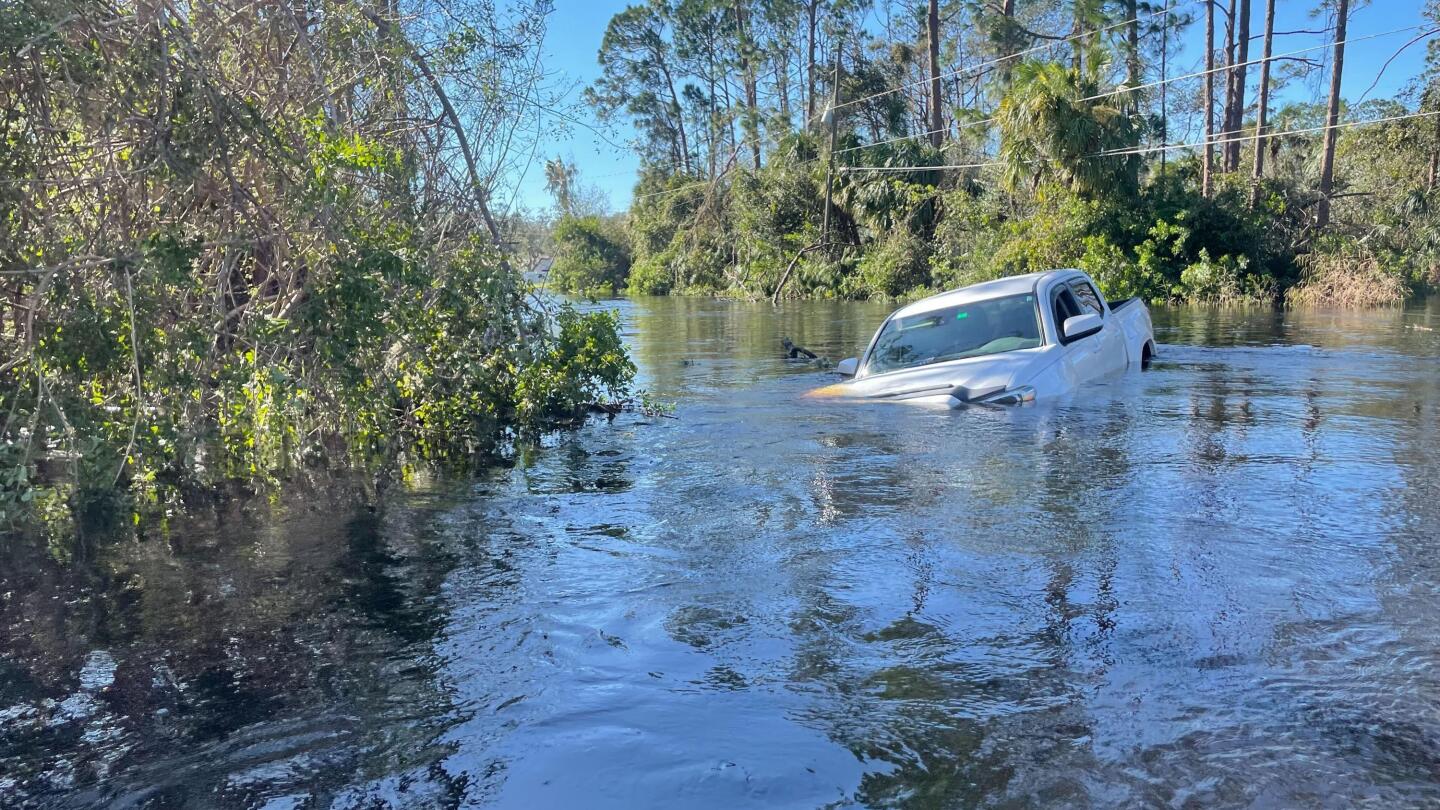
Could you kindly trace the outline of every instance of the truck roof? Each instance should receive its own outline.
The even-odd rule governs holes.
[[[1076,272],[1070,268],[1012,276],[993,280],[938,294],[909,304],[896,311],[891,317],[904,317],[994,298],[1033,293],[1047,276],[1056,276]]]

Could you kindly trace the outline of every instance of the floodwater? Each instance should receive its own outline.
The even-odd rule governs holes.
[[[304,499],[149,538],[62,548],[11,547],[0,561],[0,806],[343,808],[492,806],[521,808],[970,807],[1436,807],[1440,793],[1440,307],[1353,314],[1157,310],[1160,357],[1153,370],[1094,387],[1069,400],[1012,410],[951,411],[799,400],[828,374],[778,357],[783,335],[838,360],[864,341],[885,312],[875,305],[816,302],[782,307],[686,299],[619,302],[646,386],[675,405],[675,419],[626,416],[561,435],[476,481],[420,481],[377,513]]]

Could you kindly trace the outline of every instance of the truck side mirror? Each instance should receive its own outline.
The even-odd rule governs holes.
[[[1062,332],[1065,343],[1080,339],[1099,332],[1103,327],[1103,320],[1100,315],[1092,312],[1067,318],[1064,322]]]
[[[851,358],[843,359],[836,365],[835,369],[837,373],[844,377],[854,377],[858,369],[858,358]]]

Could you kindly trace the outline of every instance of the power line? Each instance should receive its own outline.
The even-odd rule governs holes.
[[[1229,65],[1222,65],[1161,80],[1132,86],[1121,86],[1112,90],[1077,99],[1078,104],[1137,92],[1265,62],[1263,57]],[[1039,51],[1083,37],[1102,33],[1115,28],[1170,13],[1180,6],[1172,5],[1162,11],[1018,52],[1012,55],[946,74],[940,78],[949,78],[980,70],[1003,61]],[[1342,45],[1361,42],[1423,28],[1425,24],[1416,24],[1395,29],[1270,55],[1270,61]],[[839,167],[844,171],[913,171],[978,168],[997,165],[1002,162],[993,161],[984,163],[915,167]],[[938,130],[930,130],[837,150],[837,155],[910,140],[916,140],[940,132],[949,133],[952,127],[948,126]],[[671,189],[634,196],[635,200],[664,196],[717,182],[729,173],[728,169],[715,177]],[[927,79],[922,82],[904,84],[854,100],[835,105],[831,109],[838,109],[928,83]],[[1171,144],[1112,154],[1142,154],[1206,146],[1206,141],[1194,144]],[[954,128],[962,130],[997,122],[998,116],[955,124]],[[1256,135],[1236,139],[1210,138],[1209,145],[1221,145],[1237,141],[1256,140]],[[1268,138],[1288,134],[1303,134],[1317,130],[1306,129],[1270,133],[1259,137]],[[1399,117],[1337,125],[1338,128],[1403,119]],[[763,144],[763,139],[737,141],[735,150],[758,143]],[[819,157],[793,163],[792,168],[819,161]],[[1440,27],[1421,33],[1421,37],[1440,33]],[[1244,128],[1214,134],[1220,136],[1244,131]],[[676,161],[655,168],[680,165],[689,161]],[[1106,152],[1086,157],[1104,156]]]
[[[1235,68],[1253,65],[1265,61],[1261,58],[1194,72],[1158,81],[1132,86],[1122,86],[1110,91],[1076,99],[1074,103],[1083,103],[1141,91],[1167,85],[1171,83],[1202,77],[1211,73],[1226,72]],[[1350,38],[1339,43],[1326,43],[1270,56],[1271,61],[1311,51],[1329,49],[1338,44],[1342,45],[1402,33],[1424,27],[1422,23],[1388,31]],[[922,138],[938,132],[948,133],[953,127],[949,126],[940,129],[921,132],[839,150],[837,154],[862,150],[867,148]],[[961,130],[996,122],[998,117],[992,116],[986,119],[956,123],[953,128]],[[1422,37],[1440,33],[1440,28],[1435,28],[1423,33]]]
[[[1172,13],[1180,5],[1172,5],[1160,11],[1141,17],[1134,17],[1096,30],[1082,32],[1063,39],[1055,40],[982,63],[940,75],[942,80],[980,71],[986,68],[1030,54],[1056,47],[1082,38],[1094,36],[1122,27],[1127,26]],[[927,77],[922,80],[907,83],[866,96],[836,105],[832,109],[837,110],[855,104],[861,103],[918,86],[930,85],[931,79]]]
[[[1161,86],[1173,82],[1202,77],[1211,73],[1225,72],[1240,67],[1245,67],[1267,61],[1263,58],[1236,63],[1232,65],[1221,65],[1216,67],[1155,82],[1120,88],[1116,90],[1079,99],[1080,102],[1096,100],[1123,93],[1134,92]],[[1339,45],[1344,45],[1396,34],[1424,27],[1423,23],[1334,42],[1323,43],[1318,45],[1273,55],[1269,59],[1273,61],[1312,51],[1329,49]],[[1426,36],[1440,32],[1440,28],[1434,28],[1421,36]]]
[[[1149,154],[1178,150],[1197,149],[1208,145],[1222,145],[1235,142],[1256,142],[1284,136],[1310,134],[1331,129],[1330,124],[1312,127],[1270,132],[1259,135],[1250,135],[1181,144],[1169,144],[1106,150],[1081,157],[1077,160]],[[934,171],[980,169],[1006,165],[1006,161],[994,160],[974,163],[925,166],[864,166],[836,167],[843,172],[912,173]],[[1338,130],[1434,116],[1440,114],[1438,110],[1335,124],[1333,128]],[[698,181],[674,188],[635,196],[635,200],[667,196],[703,186],[712,186],[726,176],[728,171],[711,180]],[[800,167],[819,161],[819,156],[790,164],[788,168]],[[1041,162],[1050,158],[1040,158],[1026,162],[1031,163]]]
[[[1172,144],[1132,147],[1103,151],[1083,156],[1076,160],[1085,160],[1102,157],[1141,155],[1165,151],[1202,148],[1207,145],[1218,145],[1256,141],[1291,135],[1311,134],[1332,129],[1344,129],[1440,115],[1440,110],[1436,110],[1366,120],[1271,132],[1257,135],[1248,135],[1182,144]],[[893,167],[885,166],[862,166],[840,167],[840,171],[857,172],[915,172],[974,169],[1006,165],[1007,161],[994,160],[982,162],[926,166]],[[1047,161],[1051,158],[1038,158],[1026,162],[1031,163]]]
[[[938,78],[943,80],[981,71],[988,67],[1052,48],[1086,37],[1094,36],[1114,29],[1172,13],[1180,5],[1171,5],[1166,8],[1148,15],[1124,20],[1103,28],[1072,35],[1063,39],[1051,40],[1036,46],[971,66],[941,74]],[[931,78],[921,80],[900,85],[860,98],[835,105],[829,109],[836,110],[915,87],[930,84]],[[668,168],[688,164],[690,160],[683,159],[655,165],[650,168]],[[743,140],[736,143],[737,149],[742,146],[764,145],[763,139]],[[604,178],[622,175],[630,172],[616,172],[592,176],[592,178]],[[926,132],[916,136],[908,136],[880,143],[892,143],[912,137],[923,137],[934,132]],[[825,110],[807,120],[807,125],[822,117]],[[853,147],[846,150],[839,150],[838,154],[864,147]]]
[[[727,176],[734,169],[728,168],[714,178],[692,182],[670,189],[636,195],[631,199],[638,200],[666,196],[702,186],[714,185]],[[784,168],[797,168],[819,162],[824,156],[816,156],[786,164]]]
[[[1077,99],[1076,103],[1090,102],[1164,86],[1172,83],[1203,77],[1212,73],[1223,73],[1239,67],[1246,67],[1265,62],[1264,57],[1236,63],[1232,65],[1218,65],[1212,68],[1188,73],[1158,81],[1131,86],[1121,86],[1109,91]],[[1424,27],[1424,23],[1346,39],[1338,43],[1325,43],[1275,54],[1270,57],[1272,61],[1318,50],[1328,50],[1337,44],[1346,45],[1407,32]],[[949,133],[953,126],[947,126],[937,130],[929,130],[837,150],[837,155],[895,143],[923,138],[935,133]],[[997,122],[998,116],[992,116],[988,118],[954,124],[953,128],[962,130]],[[904,89],[914,84],[899,86],[864,98],[836,105],[837,109]],[[1440,27],[1422,33],[1422,37],[1440,33]],[[994,62],[982,64],[968,70],[978,70]],[[750,145],[748,141],[736,145]],[[955,71],[948,76],[960,75]]]
[[[838,166],[839,171],[856,172],[885,172],[904,173],[985,168],[1006,165],[1006,161],[993,160],[962,164],[921,165],[913,166]],[[1312,134],[1332,128],[1329,124],[1311,127],[1274,131],[1258,135],[1237,135],[1254,128],[1246,127],[1214,133],[1218,136],[1236,135],[1235,137],[1216,137],[1209,140],[1208,145],[1223,145],[1236,142],[1242,143],[1292,135]],[[1104,157],[1139,155],[1186,149],[1195,149],[1205,147],[1207,140],[1190,143],[1129,147],[1097,152],[1077,158],[1083,160]],[[1344,129],[1440,115],[1439,110],[1335,124],[1333,128]],[[635,196],[636,200],[669,195],[697,187],[713,185],[729,174],[728,170],[712,180],[703,180],[664,190]],[[796,168],[817,162],[823,158],[818,156],[788,164],[785,168]],[[1041,158],[1029,162],[1039,162],[1050,158]]]

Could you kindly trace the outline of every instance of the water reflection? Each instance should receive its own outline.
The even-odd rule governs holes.
[[[1155,315],[1162,351],[1155,368],[1037,408],[956,413],[800,399],[825,373],[779,359],[782,336],[836,359],[855,354],[887,310],[879,305],[826,302],[786,306],[657,298],[621,304],[646,386],[679,406],[679,420],[624,418],[554,438],[482,480],[425,486],[376,513],[300,503],[67,556],[17,545],[0,565],[0,797],[15,806],[419,807],[868,806],[1432,806],[1440,801],[1440,684],[1432,665],[1440,651],[1439,504],[1440,311],[1423,307],[1361,314],[1162,310]]]

